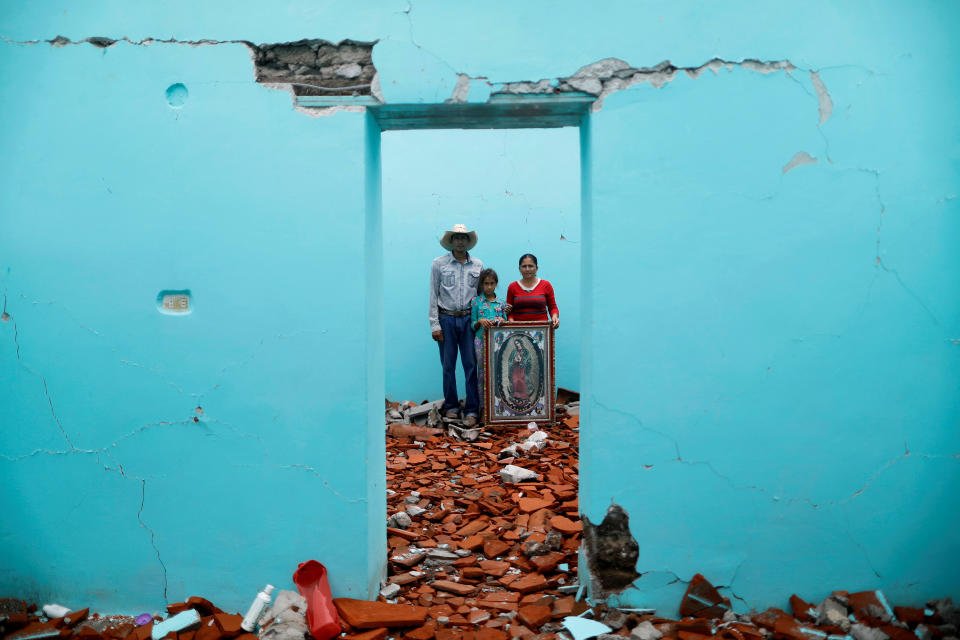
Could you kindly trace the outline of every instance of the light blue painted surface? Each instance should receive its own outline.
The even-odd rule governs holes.
[[[352,113],[314,120],[290,110],[289,96],[254,85],[243,45],[138,47],[122,44],[104,53],[92,47],[4,46],[2,104],[3,133],[2,290],[10,320],[1,324],[0,476],[7,496],[1,526],[0,590],[35,599],[153,611],[164,601],[205,593],[238,610],[267,582],[287,586],[298,562],[315,557],[328,565],[334,590],[366,598],[371,577],[383,571],[383,464],[382,443],[367,433],[368,401],[365,361],[380,356],[365,327],[364,248],[364,122]],[[183,317],[159,314],[155,298],[162,289],[191,289],[196,311]],[[176,81],[190,90],[182,109],[170,109],[164,92]],[[338,281],[349,254],[356,265],[352,278],[361,286],[345,287]],[[337,158],[318,172],[317,157]],[[375,391],[382,407],[382,377]]]
[[[558,385],[579,389],[580,341],[580,283],[579,146],[576,128],[529,130],[486,130],[396,131],[383,133],[384,179],[384,247],[387,342],[386,346],[387,392],[391,399],[420,401],[442,397],[440,365],[437,348],[430,335],[427,313],[429,270],[433,259],[444,252],[437,239],[455,223],[462,222],[478,232],[478,245],[472,252],[499,274],[498,296],[505,300],[508,283],[519,279],[518,260],[526,252],[537,254],[541,275],[555,287],[562,325],[556,336]],[[461,398],[463,394],[462,369],[457,369]]]
[[[677,78],[660,90],[644,84],[610,96],[581,132],[585,193],[583,212],[583,416],[581,505],[597,521],[612,499],[627,508],[640,549],[641,578],[622,600],[673,613],[686,580],[697,570],[738,597],[737,608],[783,604],[792,591],[815,600],[833,588],[883,587],[895,605],[959,592],[956,575],[960,373],[958,148],[956,3],[897,4],[616,2],[602,8],[579,2],[463,5],[421,0],[377,3],[165,3],[161,9],[112,1],[85,8],[53,2],[11,4],[0,16],[0,36],[14,41],[95,36],[269,42],[306,38],[381,40],[374,53],[387,99],[441,103],[460,72],[500,82],[564,76],[603,57],[618,56],[639,67],[663,61],[694,68],[712,59],[791,60],[797,71],[764,75],[738,68]],[[239,44],[196,47],[173,44],[51,47],[1,44],[0,281],[11,320],[0,325],[0,476],[8,497],[0,530],[0,587],[27,597],[133,611],[157,609],[163,595],[162,558],[171,601],[198,592],[239,610],[268,579],[280,586],[299,561],[313,556],[328,564],[336,593],[367,596],[383,570],[381,443],[377,424],[382,392],[375,136],[360,113],[312,119],[292,111],[289,96],[253,85],[248,52]],[[154,305],[159,290],[190,288],[196,311],[185,318],[160,315]],[[818,70],[835,107],[821,127],[810,70]],[[182,105],[172,110],[165,91],[178,82],[188,90]],[[819,160],[781,173],[798,150]],[[487,83],[472,81],[469,99],[484,99]]]

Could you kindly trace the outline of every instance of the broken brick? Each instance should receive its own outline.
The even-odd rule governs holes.
[[[721,618],[731,607],[729,599],[721,596],[715,587],[701,574],[695,574],[691,580],[679,608],[680,616],[692,616],[710,618]]]
[[[529,574],[511,582],[508,586],[509,589],[517,591],[521,593],[528,593],[546,588],[547,582],[543,575],[539,574]]]
[[[374,629],[380,627],[398,627],[422,625],[426,618],[427,608],[410,605],[384,603],[344,598],[334,598],[333,602],[340,616],[352,627],[356,629]]]
[[[582,522],[576,522],[564,516],[555,516],[549,519],[550,527],[564,534],[572,534],[582,532]]]
[[[350,635],[347,636],[345,640],[383,640],[387,636],[389,631],[387,627],[379,627],[366,632]]]
[[[818,616],[817,611],[817,607],[805,601],[795,594],[790,597],[790,602],[794,617],[798,620],[805,622],[816,622]]]
[[[488,540],[483,545],[484,555],[488,558],[493,558],[501,556],[504,553],[510,550],[512,546],[499,540]]]
[[[550,607],[542,605],[529,605],[520,607],[517,614],[517,618],[526,625],[532,628],[537,628],[550,621],[552,614]]]
[[[404,634],[404,638],[408,640],[431,640],[435,637],[437,626],[435,622],[430,621],[418,628]]]

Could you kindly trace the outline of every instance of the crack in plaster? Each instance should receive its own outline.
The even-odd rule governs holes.
[[[198,404],[202,404],[206,396],[219,388],[227,371],[245,366],[251,362],[260,352],[268,338],[265,337],[260,339],[249,354],[240,361],[232,364],[229,364],[221,368],[216,377],[217,382],[202,392],[189,394],[198,401]],[[280,333],[272,336],[273,339],[282,340],[294,338],[306,334],[311,334],[324,335],[328,333],[328,329],[313,330],[303,329],[287,334]]]
[[[167,38],[157,38],[149,37],[139,40],[133,40],[125,36],[120,38],[113,38],[98,36],[88,37],[77,41],[59,35],[52,39],[14,40],[0,36],[3,41],[9,44],[20,45],[29,45],[48,44],[53,47],[75,46],[89,44],[100,49],[107,49],[120,42],[124,42],[136,46],[148,46],[152,44],[173,44],[195,46],[209,46],[225,44],[239,44],[250,45],[250,42],[243,40],[217,40],[213,39],[181,40],[173,37]]]
[[[282,469],[296,469],[309,471],[319,479],[328,491],[338,498],[345,501],[349,504],[363,503],[367,503],[367,498],[349,498],[342,495],[330,486],[327,480],[324,479],[314,467],[302,464],[291,464],[289,465],[275,465],[275,468]]]
[[[142,514],[145,503],[146,479],[140,479],[141,485],[141,501],[137,516],[138,521],[140,526],[148,531],[150,535],[150,543],[156,554],[158,562],[161,566],[163,579],[163,599],[164,605],[168,604],[168,578],[167,567],[162,559],[160,551],[156,544],[155,538],[156,538],[155,532],[142,520]]]
[[[738,67],[764,74],[783,71],[788,75],[798,68],[788,60],[763,61],[752,59],[732,61],[715,58],[697,67],[679,67],[666,60],[652,67],[633,67],[625,61],[617,58],[606,58],[580,68],[571,76],[533,81],[508,82],[495,86],[495,93],[520,94],[546,94],[572,92],[586,93],[598,97],[591,107],[593,111],[599,111],[604,100],[608,95],[642,83],[648,83],[658,89],[673,81],[679,72],[684,72],[690,77],[695,79],[708,69],[718,75],[720,70]]]
[[[164,376],[156,369],[139,363],[124,359],[120,359],[121,364],[128,366],[145,370],[157,376],[166,384],[172,387],[180,393],[184,393],[184,390],[179,385],[172,381],[166,380]]]
[[[678,440],[662,432],[645,426],[641,420],[635,415],[626,411],[610,407],[594,398],[595,405],[609,412],[629,418],[637,424],[642,430],[654,433],[672,442],[677,453],[677,458],[666,461],[691,466],[704,466],[712,473],[724,481],[734,490],[745,490],[754,491],[766,495],[773,502],[786,504],[805,503],[813,509],[817,510],[823,507],[841,507],[865,493],[873,482],[897,463],[909,457],[918,457],[926,460],[943,459],[960,461],[960,452],[946,455],[918,454],[910,451],[905,441],[904,445],[905,449],[904,453],[886,462],[861,485],[843,500],[815,502],[809,498],[799,497],[784,498],[769,491],[765,488],[755,485],[739,485],[734,483],[733,479],[721,473],[708,461],[700,461],[684,460],[681,454]],[[648,467],[644,465],[645,470],[653,470],[656,466],[652,464]]]
[[[889,267],[883,259],[881,247],[882,230],[886,212],[886,206],[882,196],[880,185],[881,174],[878,169],[857,168],[858,171],[872,175],[875,181],[875,193],[879,208],[879,212],[876,233],[875,267],[893,276],[904,291],[917,303],[936,326],[942,326],[938,318],[917,293],[905,283],[897,269]]]
[[[32,374],[40,378],[43,387],[43,391],[47,401],[52,417],[63,437],[69,446],[71,451],[77,450],[66,431],[57,414],[54,405],[45,376],[40,373],[24,361],[21,355],[21,349],[19,341],[19,332],[18,325],[15,318],[6,313],[6,294],[4,294],[4,322],[13,322],[13,336],[15,347],[16,356],[19,363]]]

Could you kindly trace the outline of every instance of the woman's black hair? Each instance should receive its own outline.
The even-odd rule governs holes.
[[[477,295],[483,295],[483,283],[488,277],[492,277],[496,282],[500,282],[499,281],[497,273],[493,268],[487,268],[482,270],[480,274],[477,286]]]
[[[518,265],[522,265],[523,260],[526,258],[531,258],[534,263],[534,264],[538,266],[538,262],[536,256],[530,253],[526,253],[521,256],[519,260]]]

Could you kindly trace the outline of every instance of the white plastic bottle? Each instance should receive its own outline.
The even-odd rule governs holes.
[[[248,632],[253,632],[256,628],[257,622],[271,601],[271,594],[274,589],[273,585],[267,584],[264,590],[258,593],[247,612],[242,622],[241,627]]]

